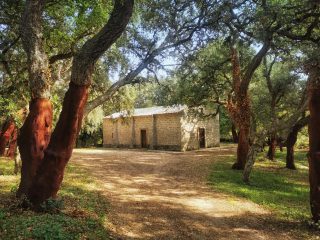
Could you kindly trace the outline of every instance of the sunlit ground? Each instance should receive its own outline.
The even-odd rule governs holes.
[[[210,174],[212,164],[217,161],[222,163],[234,157],[235,148],[231,144],[223,147],[183,153],[178,152],[128,150],[110,149],[105,150],[95,149],[82,149],[76,150],[72,162],[80,166],[91,174],[105,189],[105,194],[111,203],[111,211],[108,217],[107,226],[115,237],[126,239],[214,239],[236,239],[272,239],[277,235],[284,239],[293,239],[288,233],[285,224],[276,221],[270,221],[273,213],[267,208],[260,207],[253,202],[238,198],[234,195],[226,195],[207,185],[207,181]],[[279,225],[283,225],[279,229],[271,230]]]
[[[253,173],[251,186],[244,185],[241,180],[241,172],[230,170],[234,157],[235,145],[223,145],[222,147],[182,153],[176,152],[109,149],[76,149],[69,164],[60,194],[65,206],[60,214],[37,214],[16,207],[14,195],[19,179],[12,175],[10,163],[0,159],[0,168],[5,170],[7,176],[0,177],[0,239],[45,239],[81,239],[114,239],[309,239],[316,239],[316,234],[307,229],[303,221],[309,218],[308,201],[306,202],[307,189],[305,160],[298,154],[298,171],[284,170],[282,161],[267,162],[260,156]],[[284,155],[278,154],[277,158],[282,159]]]

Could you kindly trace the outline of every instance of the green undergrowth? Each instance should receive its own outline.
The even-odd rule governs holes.
[[[19,180],[19,176],[12,175],[13,164],[6,159],[0,157],[0,169],[5,175],[0,176],[0,240],[23,239],[105,239],[109,239],[109,234],[105,227],[106,217],[109,206],[104,196],[101,195],[98,184],[88,177],[84,171],[75,166],[71,165],[67,167],[64,182],[61,190],[59,193],[60,201],[49,201],[45,207],[49,210],[47,213],[36,213],[30,210],[23,209],[18,205],[20,204],[15,197],[15,192],[17,188]],[[59,211],[54,213],[49,208],[58,203]]]
[[[309,196],[308,173],[308,164],[306,155],[306,151],[297,151],[295,155],[295,159],[297,170],[290,170],[285,168],[285,161],[286,153],[285,152],[276,152],[276,161],[271,161],[265,158],[265,152],[259,154],[250,177],[250,184],[248,185],[242,181],[242,171],[232,170],[231,167],[235,160],[235,156],[225,158],[218,160],[213,163],[211,173],[209,177],[209,184],[216,190],[238,197],[242,197],[258,204],[270,210],[277,219],[288,222],[295,222],[306,223],[310,218]]]
[[[3,175],[13,175],[14,173],[14,161],[8,158],[0,157],[0,176]]]

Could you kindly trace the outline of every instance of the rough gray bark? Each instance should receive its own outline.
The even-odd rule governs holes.
[[[42,15],[43,9],[45,5],[45,0],[27,0],[26,2],[24,14],[23,13],[21,24],[21,38],[24,49],[27,55],[28,61],[29,82],[31,90],[32,98],[50,98],[50,72],[48,62],[48,58],[44,50],[43,44],[43,38]]]
[[[254,144],[250,146],[247,158],[247,163],[246,161],[245,167],[243,173],[243,181],[248,184],[250,180],[250,175],[252,171],[255,161],[258,150],[262,147],[258,144]]]
[[[271,74],[274,63],[275,65],[276,58],[276,56],[270,64],[270,66],[268,66],[266,57],[263,61],[264,69],[264,76],[266,80],[267,84],[267,85],[271,99],[270,110],[270,133],[269,140],[270,138],[269,145],[269,149],[267,154],[267,158],[270,160],[274,160],[275,153],[277,140],[276,133],[277,135],[277,130],[275,127],[277,123],[276,111],[276,107],[277,103],[281,100],[282,94],[274,88],[274,87],[271,80]]]
[[[252,171],[255,161],[257,154],[257,153],[263,149],[263,145],[266,133],[264,132],[259,132],[261,133],[256,133],[251,135],[252,143],[249,149],[247,160],[243,173],[243,181],[248,184],[249,184],[250,180],[250,175]],[[253,129],[250,131],[255,132],[256,130],[256,126],[254,126],[254,131]]]
[[[82,121],[84,108],[88,97],[88,87],[90,86],[94,65],[97,60],[121,35],[129,21],[132,14],[134,1],[130,0],[123,1],[121,0],[116,0],[114,6],[113,10],[109,19],[105,26],[92,38],[85,43],[73,60],[71,79],[68,90],[65,95],[61,112],[56,127],[51,136],[49,144],[44,153],[42,161],[37,170],[36,174],[28,192],[27,196],[31,203],[37,208],[45,201],[50,198],[55,198],[63,180],[65,166],[68,162],[72,153],[76,138],[80,130]]]
[[[18,147],[14,157],[14,164],[15,162],[14,168],[14,172],[16,175],[20,172],[21,168],[21,158],[20,153]]]

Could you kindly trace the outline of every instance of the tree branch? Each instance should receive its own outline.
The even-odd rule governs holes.
[[[242,80],[240,88],[241,92],[246,92],[249,86],[249,84],[253,75],[255,71],[259,66],[262,60],[270,48],[271,44],[271,39],[270,37],[266,39],[263,45],[257,54],[256,54],[247,67],[245,71],[244,76]]]
[[[27,0],[22,18],[21,25],[21,34],[22,44],[28,58],[28,65],[29,79],[31,90],[32,98],[46,98],[50,97],[50,72],[48,68],[48,59],[44,49],[43,37],[42,16],[43,11],[45,4],[45,0]]]
[[[73,57],[75,53],[73,51],[69,51],[71,52],[56,54],[58,55],[54,55],[49,58],[49,63],[50,65],[56,62],[57,61],[71,58]]]
[[[122,79],[116,82],[104,92],[104,93],[93,100],[87,103],[84,113],[84,117],[88,114],[95,108],[102,104],[111,98],[117,91],[121,87],[132,83],[137,75],[143,70],[153,61],[155,56],[154,55],[150,55],[144,59],[135,69],[131,71]]]
[[[116,0],[115,3],[114,8],[109,19],[107,23],[95,36],[90,39],[84,44],[80,50],[74,57],[71,77],[71,81],[77,85],[89,85],[91,81],[91,77],[94,69],[94,64],[103,53],[117,40],[124,30],[128,23],[133,11],[134,0],[128,0],[124,1],[120,0]]]
[[[276,56],[275,56],[272,62],[271,61],[269,68],[268,66],[266,57],[265,56],[263,61],[264,67],[264,76],[266,79],[268,89],[272,96],[273,94],[274,96],[274,90],[271,79],[271,74],[274,63],[275,65],[276,60]]]

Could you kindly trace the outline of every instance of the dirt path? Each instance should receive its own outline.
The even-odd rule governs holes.
[[[90,176],[102,184],[104,193],[111,203],[111,211],[108,215],[108,227],[112,236],[116,239],[236,239],[291,239],[284,230],[275,229],[274,224],[270,223],[270,213],[253,203],[235,198],[215,192],[206,185],[206,179],[209,172],[209,164],[217,159],[222,159],[234,153],[234,149],[226,148],[216,148],[208,150],[184,153],[172,152],[125,150],[95,150],[79,149],[74,152],[72,162],[82,166],[90,172]]]

